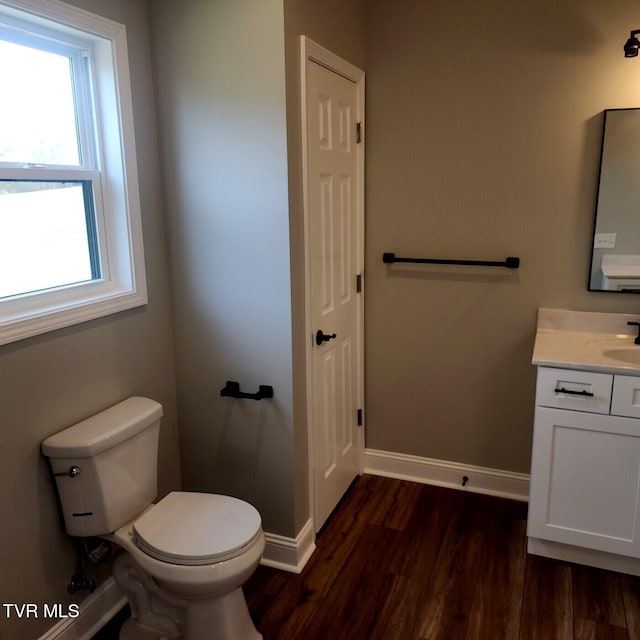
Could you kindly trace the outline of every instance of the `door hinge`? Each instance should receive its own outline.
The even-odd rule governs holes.
[[[356,277],[356,293],[361,293],[362,291],[362,274],[357,274]]]
[[[363,424],[363,411],[362,409],[358,409],[357,412],[357,426],[362,426]]]
[[[362,142],[363,135],[362,128],[362,123],[357,121],[356,126],[356,143],[358,144]]]

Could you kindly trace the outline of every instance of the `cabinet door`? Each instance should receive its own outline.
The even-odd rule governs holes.
[[[528,526],[528,536],[629,556],[640,557],[640,539],[638,506],[640,471],[640,422],[634,419],[536,407],[533,445]]]
[[[616,375],[613,390],[611,412],[614,415],[633,417],[640,417],[640,377],[636,376],[632,376]]]

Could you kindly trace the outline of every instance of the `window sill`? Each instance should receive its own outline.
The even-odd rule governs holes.
[[[148,301],[146,287],[139,290],[121,290],[114,291],[112,287],[92,283],[84,286],[88,289],[85,296],[74,296],[74,302],[70,303],[63,299],[55,300],[55,294],[51,295],[53,299],[44,305],[40,302],[38,314],[24,310],[26,298],[22,300],[11,300],[0,303],[0,312],[4,318],[0,328],[0,345],[9,343],[95,319],[133,308],[146,305]]]

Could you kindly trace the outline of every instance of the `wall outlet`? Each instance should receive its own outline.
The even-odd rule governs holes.
[[[596,233],[594,240],[594,248],[615,248],[616,244],[616,233]]]

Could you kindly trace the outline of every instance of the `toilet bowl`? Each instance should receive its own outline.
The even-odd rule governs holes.
[[[260,515],[253,506],[234,497],[194,492],[172,492],[155,504],[157,476],[157,446],[161,406],[152,400],[135,397],[124,401],[45,440],[41,449],[49,458],[55,477],[68,533],[73,536],[99,536],[116,544],[121,550],[113,565],[114,578],[126,593],[133,615],[121,630],[121,640],[162,640],[170,638],[189,640],[258,640],[262,637],[256,630],[250,617],[241,587],[256,569],[265,547]]]

